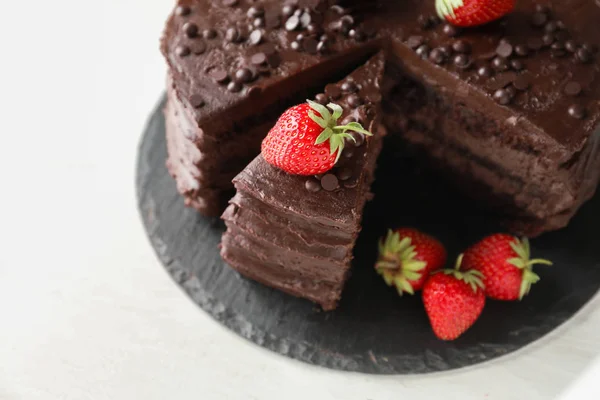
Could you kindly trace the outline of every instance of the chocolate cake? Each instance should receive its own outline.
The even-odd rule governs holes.
[[[302,224],[286,206],[290,198],[278,198],[279,186],[300,179],[273,169],[258,156],[262,139],[285,108],[313,97],[329,82],[334,82],[361,65],[376,52],[382,51],[386,60],[380,115],[389,135],[387,140],[400,141],[421,156],[424,162],[439,168],[440,173],[504,222],[512,233],[533,236],[566,226],[581,205],[594,194],[600,177],[600,23],[600,7],[593,0],[519,0],[514,11],[501,19],[479,27],[459,28],[441,20],[436,14],[435,0],[375,0],[371,1],[299,0],[179,0],[160,44],[169,65],[167,118],[168,167],[187,203],[205,215],[219,215],[235,192],[231,180],[253,159],[252,163],[234,180],[238,193],[223,216],[231,229],[224,239],[223,255],[235,267],[255,279],[333,307],[343,283],[345,256],[332,263],[331,258],[347,251],[360,224],[356,219],[339,228],[346,232],[343,243],[328,249],[298,248],[299,258],[286,276],[266,271],[248,249],[261,247],[238,230],[269,232],[277,237],[284,218]],[[323,256],[323,269],[332,272],[326,281],[308,260]],[[323,92],[327,101],[339,101],[340,91],[335,84]],[[327,193],[302,190],[299,195],[308,202]],[[293,284],[285,283],[292,273],[313,278]],[[262,220],[256,215],[279,204],[271,219]],[[326,289],[311,288],[309,282],[328,282]],[[362,203],[358,201],[351,211],[360,216]],[[270,252],[287,244],[271,242]],[[271,226],[252,227],[260,222]],[[258,192],[269,198],[257,199]],[[269,254],[284,257],[284,253]]]
[[[347,122],[356,121],[373,133],[371,137],[355,134],[356,142],[349,142],[335,168],[321,177],[309,177],[289,174],[269,164],[260,155],[233,180],[237,192],[223,215],[227,228],[223,237],[221,256],[234,268],[249,277],[294,295],[305,297],[322,305],[325,310],[335,309],[349,271],[354,244],[360,231],[363,206],[371,195],[369,191],[385,131],[380,121],[381,84],[383,79],[384,55],[380,53],[339,83],[327,87],[327,92],[340,94],[337,103],[345,110],[341,118]],[[315,99],[323,99],[324,95],[320,93]]]

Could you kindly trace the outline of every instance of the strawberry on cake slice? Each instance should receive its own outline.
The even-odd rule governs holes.
[[[286,110],[262,143],[262,152],[233,180],[237,193],[222,216],[227,226],[222,242],[221,254],[228,264],[245,276],[293,295],[308,299],[319,304],[327,311],[336,308],[352,262],[352,251],[360,229],[364,205],[371,196],[370,187],[385,131],[380,122],[381,85],[384,75],[384,57],[381,52],[340,82],[326,86],[325,90],[313,99]]]

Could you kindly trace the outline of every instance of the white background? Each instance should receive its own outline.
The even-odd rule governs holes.
[[[134,186],[135,154],[142,129],[162,90],[165,68],[158,51],[158,39],[165,19],[172,5],[170,0],[28,1],[0,1],[0,191],[0,399],[145,399],[328,399],[361,400],[454,398],[459,399],[530,400],[558,398],[583,400],[600,398],[600,368],[591,362],[600,352],[600,301],[598,297],[571,321],[547,337],[517,353],[489,363],[454,372],[412,377],[403,376],[381,377],[336,372],[313,367],[272,354],[233,335],[205,315],[173,283],[156,260],[137,215]]]

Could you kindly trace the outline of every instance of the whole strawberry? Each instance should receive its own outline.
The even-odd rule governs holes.
[[[386,237],[381,239],[379,243],[379,256],[375,268],[389,286],[395,286],[400,296],[405,292],[412,294],[417,290],[421,290],[430,272],[441,268],[446,264],[447,252],[443,245],[435,238],[412,228],[401,228],[394,231],[389,230]]]
[[[356,122],[352,122],[338,127],[337,122],[343,111],[339,105],[331,103],[326,107],[313,101],[307,100],[307,102],[293,107],[284,112],[263,141],[261,151],[263,158],[269,163],[291,174],[302,175],[314,175],[326,172],[333,168],[340,156],[345,144],[345,139],[357,140],[347,132],[352,131],[369,136],[373,135]]]
[[[510,13],[514,8],[515,4],[515,0],[436,0],[436,9],[440,18],[445,19],[452,24],[461,27],[467,27],[485,24],[498,19]]]
[[[499,300],[519,300],[529,293],[531,285],[539,281],[539,276],[532,271],[533,265],[538,264],[553,265],[550,261],[542,259],[530,259],[530,246],[527,238],[520,239],[507,234],[495,234],[487,237],[472,246],[464,253],[463,268],[478,270],[484,275],[483,279],[487,296]]]
[[[480,316],[485,304],[485,295],[481,278],[482,274],[476,270],[464,271],[460,270],[462,254],[458,259],[455,269],[446,269],[432,274],[424,285],[422,293],[423,302],[434,333],[439,338],[443,340],[453,340],[457,338],[470,328]]]

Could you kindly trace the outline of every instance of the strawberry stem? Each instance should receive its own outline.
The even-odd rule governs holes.
[[[356,139],[347,132],[351,131],[363,134],[367,136],[372,136],[372,133],[362,127],[361,123],[355,122],[351,122],[345,125],[337,125],[337,122],[343,113],[342,107],[333,103],[329,103],[326,107],[314,101],[308,100],[307,101],[311,109],[308,113],[309,118],[319,125],[323,130],[316,140],[315,145],[321,144],[329,140],[330,144],[330,154],[337,154],[335,161],[337,164],[345,145],[345,139],[356,141]]]
[[[536,283],[541,279],[538,275],[534,273],[532,269],[533,265],[552,265],[551,261],[543,259],[530,259],[531,253],[530,244],[528,238],[524,237],[520,239],[515,238],[515,241],[511,243],[511,247],[517,256],[508,260],[509,263],[518,268],[523,270],[522,279],[519,292],[519,301],[531,290],[531,285]]]

